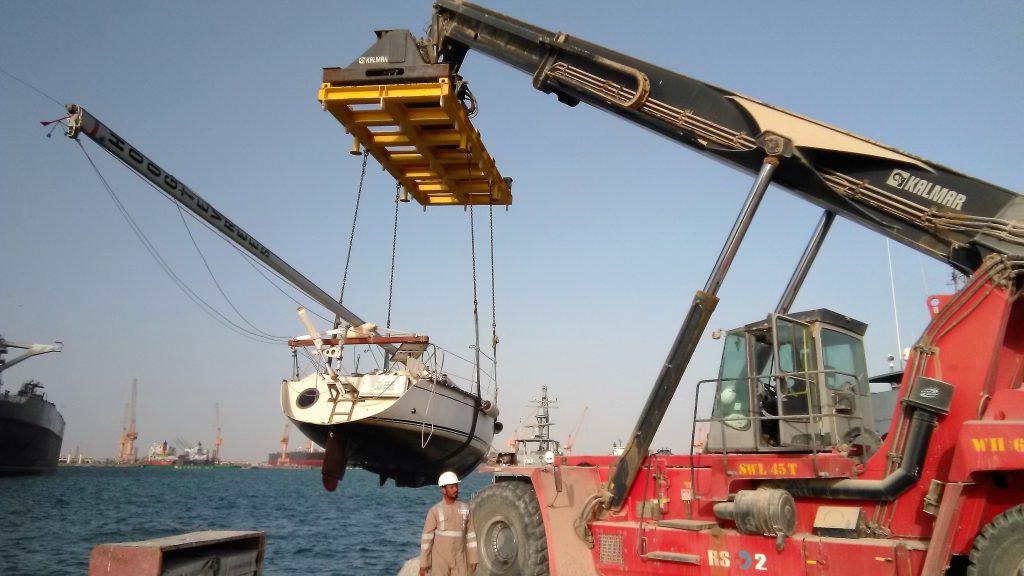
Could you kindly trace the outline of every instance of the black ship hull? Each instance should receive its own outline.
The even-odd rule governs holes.
[[[35,395],[27,396],[5,393],[0,395],[0,476],[52,474],[57,468],[65,425],[64,419],[53,404]]]

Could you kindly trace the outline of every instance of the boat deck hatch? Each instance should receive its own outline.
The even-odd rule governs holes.
[[[502,177],[447,77],[436,82],[348,85],[342,86],[323,83],[318,93],[319,101],[345,128],[355,139],[354,153],[358,154],[357,147],[361,145],[402,185],[404,202],[411,197],[424,206],[447,205],[508,205],[512,203],[511,180]]]

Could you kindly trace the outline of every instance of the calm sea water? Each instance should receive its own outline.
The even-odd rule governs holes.
[[[327,493],[320,484],[319,470],[86,468],[70,467],[46,477],[0,478],[0,576],[87,574],[90,551],[96,544],[142,540],[201,530],[258,530],[266,532],[264,575],[396,575],[406,560],[418,554],[419,537],[427,509],[440,498],[439,489],[431,486],[418,489],[396,488],[391,482],[380,488],[376,475],[350,468],[335,493]],[[460,499],[466,501],[490,481],[490,475],[475,474],[464,480]]]

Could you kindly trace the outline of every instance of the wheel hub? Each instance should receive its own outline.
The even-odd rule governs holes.
[[[516,559],[518,543],[515,532],[511,526],[506,522],[500,519],[494,521],[488,528],[486,540],[491,557],[498,566],[507,566],[512,564]]]

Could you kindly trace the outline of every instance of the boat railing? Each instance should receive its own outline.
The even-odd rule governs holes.
[[[481,399],[494,401],[497,389],[495,371],[496,364],[495,359],[480,351],[480,356],[486,359],[486,363],[481,363],[479,370],[475,370],[475,361],[453,351],[429,342],[429,337],[410,333],[395,333],[344,338],[340,337],[344,330],[326,331],[320,341],[321,347],[336,348],[351,346],[364,345],[372,347],[384,344],[400,344],[399,353],[405,345],[416,347],[423,346],[423,351],[408,355],[422,362],[424,369],[422,376],[440,384],[455,387],[471,393],[476,393],[476,378],[479,373]],[[316,341],[305,335],[288,340],[288,345],[295,348],[315,347]],[[382,362],[380,358],[374,355],[378,360],[378,365],[374,372],[381,373],[387,370],[387,363]],[[308,356],[317,366],[316,370],[325,374],[324,366],[316,361],[316,353]],[[372,394],[364,394],[362,398],[375,398],[390,391],[390,386],[388,390],[377,391]],[[348,376],[362,376],[371,372],[353,372]],[[327,353],[331,357],[337,357],[341,354]],[[402,363],[408,365],[408,358],[403,358]]]
[[[494,400],[497,389],[495,362],[489,356],[491,370],[486,369],[484,365],[480,366],[479,371],[475,370],[475,360],[465,357],[453,351],[431,343],[429,356],[425,355],[429,360],[424,362],[440,373],[447,375],[449,384],[472,393],[476,393],[476,374],[479,373],[480,383],[480,395],[483,400]],[[453,359],[458,365],[458,370],[452,370],[451,365]]]
[[[429,337],[417,335],[408,335],[406,336],[365,336],[344,338],[336,337],[328,337],[320,339],[323,346],[373,345],[386,344],[429,343]],[[288,340],[288,346],[295,347],[314,346],[315,342],[312,338],[304,337]]]

